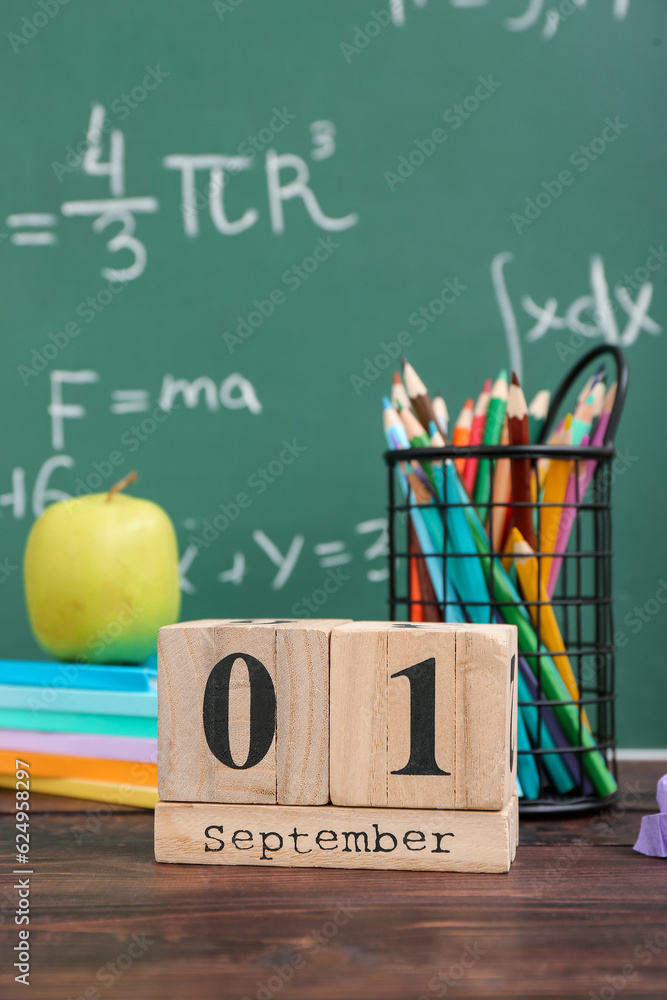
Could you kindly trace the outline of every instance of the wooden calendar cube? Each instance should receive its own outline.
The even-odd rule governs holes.
[[[210,620],[176,624],[160,628],[158,639],[158,789],[162,800],[221,803],[277,803],[289,805],[319,805],[329,800],[329,644],[332,628],[342,620],[257,620]]]
[[[517,631],[515,626],[419,623],[354,622],[339,626],[331,633],[330,796],[335,805],[435,809],[501,810],[513,794],[516,775],[516,711]]]
[[[500,811],[350,808],[331,805],[307,807],[168,802],[158,802],[155,811],[155,858],[159,862],[223,865],[257,865],[268,869],[278,866],[468,872],[507,872],[516,853],[518,834],[518,801],[515,794]]]

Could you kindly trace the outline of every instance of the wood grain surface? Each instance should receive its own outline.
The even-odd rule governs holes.
[[[624,1000],[667,997],[667,948],[661,945],[667,925],[667,863],[632,852],[642,813],[654,811],[656,781],[667,768],[665,761],[620,764],[620,803],[604,813],[566,819],[548,817],[521,820],[521,844],[510,872],[502,875],[241,868],[156,864],[153,858],[153,814],[37,795],[31,797],[32,896],[31,943],[33,961],[30,990],[13,982],[11,950],[15,943],[12,842],[14,801],[8,791],[0,795],[2,842],[2,899],[0,993],[4,998],[31,997],[35,1000],[108,997],[135,1000],[281,997],[292,1000],[406,1000],[426,998],[591,998],[632,967],[634,976],[617,994]],[[123,969],[130,946],[140,955]]]

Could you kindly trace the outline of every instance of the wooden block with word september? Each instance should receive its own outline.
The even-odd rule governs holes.
[[[349,808],[334,806],[277,806],[158,802],[155,811],[155,855],[157,862],[235,865],[347,868],[473,872],[507,872],[515,854],[516,795],[499,811]]]
[[[160,628],[158,639],[158,790],[161,799],[176,801],[306,804],[323,804],[329,799],[329,643],[331,630],[341,620],[257,620],[210,620],[181,623]]]
[[[515,626],[420,623],[352,622],[333,629],[331,641],[330,704],[330,801],[341,806],[379,806],[401,808],[497,810],[503,808],[514,791],[516,772],[516,711],[517,630]]]

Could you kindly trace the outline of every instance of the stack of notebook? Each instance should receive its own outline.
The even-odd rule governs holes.
[[[139,667],[0,660],[0,787],[14,787],[17,759],[29,765],[30,791],[69,796],[130,806],[152,808],[157,800],[157,666],[155,657]]]

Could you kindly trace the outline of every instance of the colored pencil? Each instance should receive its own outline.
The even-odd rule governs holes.
[[[550,598],[554,593],[562,562],[562,554],[566,551],[572,527],[576,519],[576,507],[565,507],[563,512],[556,543],[554,556],[549,573],[547,591]],[[591,447],[601,447],[604,443],[605,435],[615,400],[617,388],[616,381],[610,387],[605,396],[601,414],[594,431],[591,443]],[[597,459],[585,460],[583,474],[579,477],[578,494],[579,501],[583,500],[597,465]],[[573,471],[568,484],[568,490],[576,499],[577,493],[576,482],[573,478]]]
[[[415,370],[406,359],[402,357],[403,375],[407,392],[416,415],[423,426],[428,427],[431,421],[437,423],[436,415],[434,411],[432,402],[425,385]]]
[[[499,443],[505,418],[508,396],[507,372],[502,369],[493,386],[489,403],[482,441],[483,445],[495,445]],[[491,459],[481,458],[479,465],[475,482],[473,498],[482,521],[486,520],[488,502],[490,495],[491,471]]]
[[[394,433],[394,437],[400,438],[400,443],[389,443],[390,448],[410,449],[411,442],[405,429],[405,423],[391,402],[387,397],[383,397],[383,423],[386,438],[390,428]],[[434,481],[428,479],[422,466],[417,460],[412,460],[407,467],[424,481],[430,489],[435,489]],[[428,437],[425,433],[419,444],[429,444]],[[409,410],[402,409],[401,413],[408,414]]]
[[[412,622],[424,622],[424,611],[422,603],[422,595],[418,570],[418,556],[421,554],[412,522],[409,522],[409,551],[410,555],[409,562],[408,587],[409,611],[409,620]]]
[[[428,430],[431,446],[437,448],[444,447],[446,443],[444,438],[437,424],[432,421],[429,426]],[[439,460],[434,458],[434,461],[443,461]]]
[[[581,754],[568,751],[559,755],[566,765],[568,770],[583,793],[589,795],[593,793],[594,788],[584,768]],[[547,705],[542,705],[540,710],[542,719],[550,734],[555,747],[565,748],[569,746],[551,706]],[[543,700],[537,679],[523,656],[519,656],[519,674],[525,683],[528,693],[528,699],[523,699],[520,694],[520,700],[527,700],[538,701]],[[524,711],[530,706],[521,706]]]
[[[489,533],[491,545],[494,551],[502,551],[509,516],[512,509],[507,505],[512,495],[511,462],[509,458],[501,458],[496,461],[494,472],[492,492],[492,505],[489,517]],[[506,415],[500,440],[500,445],[509,445],[509,435],[508,420]]]
[[[602,410],[606,396],[606,387],[604,382],[601,381],[596,383],[591,391],[591,395],[593,398],[592,416],[594,421],[598,418]]]
[[[452,462],[448,460],[445,465],[447,509],[446,513],[447,523],[448,545],[451,549],[451,554],[448,560],[448,569],[451,573],[467,614],[474,623],[484,624],[490,621],[490,600],[485,578],[479,559],[478,550],[473,537],[463,508],[458,505],[458,476]]]
[[[401,376],[399,372],[394,372],[391,393],[391,401],[397,408],[401,407],[407,409],[411,409],[411,404],[403,383]]]
[[[412,505],[412,499],[415,495],[415,488],[421,497],[426,488],[409,469],[405,462],[400,464],[404,467],[398,467],[398,482],[406,502],[411,505],[410,516],[424,560],[418,562],[425,562],[435,598],[439,605],[445,607],[445,621],[461,622],[465,620],[460,608],[460,603],[448,575],[443,586],[443,561],[442,546],[437,550],[432,541],[427,522],[435,517],[442,529],[442,522],[437,508],[427,508],[423,510]],[[391,404],[384,406],[383,417],[385,436],[390,449],[404,449],[410,445],[405,427]],[[447,595],[447,604],[445,605],[445,590]]]
[[[592,375],[587,379],[577,397],[577,406],[583,403],[587,399],[596,380],[595,375]]]
[[[534,625],[558,670],[571,698],[576,701],[580,698],[578,685],[568,657],[565,652],[565,646],[544,582],[538,585],[538,560],[532,548],[522,537],[518,529],[513,528],[510,535],[519,584]],[[582,709],[582,720],[589,730],[591,728],[584,710]]]
[[[517,770],[523,793],[523,797],[529,800],[538,798],[540,789],[539,773],[532,753],[524,751],[530,751],[531,747],[523,714],[520,711],[517,715],[517,749],[522,752],[517,753]]]
[[[433,398],[432,402],[433,410],[435,414],[437,426],[446,440],[449,430],[449,415],[445,400],[442,394],[436,394]]]
[[[420,590],[423,603],[421,607],[422,613],[422,620],[426,622],[441,622],[443,618],[431,580],[431,578],[424,557],[415,559]],[[417,542],[417,548],[420,553],[419,545]]]
[[[575,410],[572,420],[571,432],[572,446],[579,446],[584,436],[589,434],[594,419],[595,397],[594,389],[589,395],[585,403],[578,405]],[[598,383],[598,387],[602,387],[602,383]]]
[[[411,447],[431,447],[431,440],[428,434],[411,410],[401,409],[399,415],[404,425]],[[438,489],[432,466],[432,463],[426,460],[423,460],[419,463],[434,491]]]
[[[473,419],[474,400],[471,398],[466,400],[454,426],[452,437],[452,445],[456,447],[462,447],[469,444]],[[459,474],[462,475],[465,468],[466,458],[455,459],[455,466]]]
[[[404,408],[399,411],[399,416],[406,430],[409,439],[413,447],[430,447],[430,438],[425,428],[419,421],[412,411]]]
[[[577,405],[587,399],[594,386],[604,378],[606,367],[605,362],[602,362],[595,371],[592,376],[589,377],[580,391],[577,398]]]
[[[546,389],[541,389],[533,398],[528,408],[529,424],[529,440],[531,444],[537,442],[548,412],[551,395],[550,390]]]
[[[556,744],[546,724],[543,708],[541,714],[542,718],[538,720],[538,710],[535,706],[527,705],[522,705],[520,714],[524,722],[531,746],[546,749],[554,749]],[[574,788],[575,782],[560,754],[542,754],[542,760],[547,774],[559,794],[566,794]],[[519,657],[519,670],[517,676],[518,694],[519,700],[525,702],[533,700],[530,694],[522,669],[530,673],[530,669],[523,657]]]
[[[533,526],[533,515],[531,487],[531,464],[528,458],[513,458],[511,462],[512,496],[512,516],[523,537],[535,548],[536,542]],[[509,439],[512,445],[529,445],[529,421],[525,398],[517,376],[513,373],[509,394],[507,411]],[[516,506],[523,503],[527,506]]]
[[[446,575],[443,587],[443,527],[439,511],[430,505],[430,499],[423,484],[412,474],[407,481],[406,498],[409,504],[416,502],[420,508],[412,507],[410,513],[417,535],[420,547],[425,559],[436,600],[444,609],[444,620],[450,622],[465,622],[459,597],[454,587],[450,574]]]
[[[469,442],[470,447],[481,444],[483,436],[492,385],[491,379],[487,379],[475,404]],[[472,496],[479,462],[478,457],[470,457],[465,460],[463,476],[463,482],[469,496]]]
[[[540,512],[539,534],[540,570],[540,579],[547,585],[551,564],[551,553],[554,552],[558,535],[558,528],[563,509],[562,504],[565,498],[569,478],[573,464],[570,459],[552,459],[546,477]],[[560,439],[560,445],[567,446],[571,445],[571,435],[572,417],[568,413]]]

